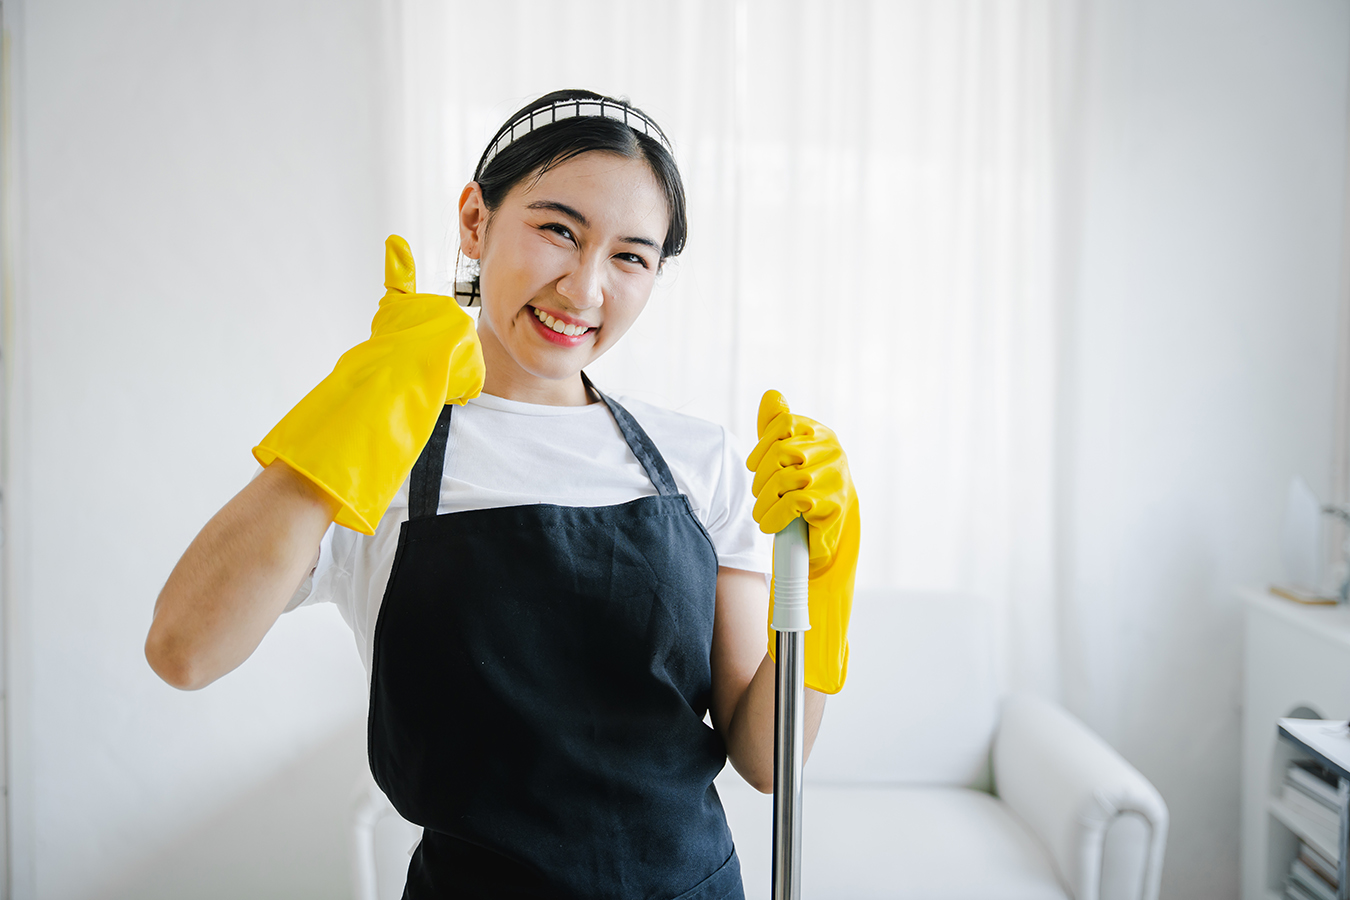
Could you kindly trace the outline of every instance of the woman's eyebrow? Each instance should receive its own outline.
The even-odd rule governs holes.
[[[527,208],[533,210],[551,210],[562,214],[571,218],[584,227],[590,228],[590,224],[586,217],[577,210],[561,202],[549,200],[537,200],[527,204]]]
[[[571,218],[583,227],[589,228],[590,224],[588,220],[582,213],[566,204],[557,201],[541,199],[528,203],[526,208],[532,210],[545,210],[557,212]],[[649,247],[659,252],[662,248],[660,244],[649,238],[638,236],[620,237],[620,242],[640,245]]]
[[[636,244],[646,246],[660,252],[661,246],[656,242],[648,238],[637,236],[630,236],[628,237],[622,237],[618,240],[622,243]]]

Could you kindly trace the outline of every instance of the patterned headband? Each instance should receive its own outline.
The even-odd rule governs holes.
[[[578,117],[602,117],[622,122],[637,131],[660,142],[667,150],[671,149],[669,142],[655,122],[634,108],[606,99],[573,98],[559,101],[524,114],[504,128],[489,146],[478,169],[480,175],[501,150],[535,130],[564,119]]]

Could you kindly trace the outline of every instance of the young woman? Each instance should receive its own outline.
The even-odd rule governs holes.
[[[858,533],[857,504],[843,454],[829,429],[791,413],[774,391],[760,404],[759,444],[743,464],[720,427],[645,404],[621,404],[596,390],[581,370],[619,340],[644,308],[661,265],[685,245],[684,194],[666,138],[651,119],[631,105],[588,92],[568,91],[543,96],[508,120],[486,150],[458,205],[461,251],[481,267],[471,293],[482,300],[478,325],[448,297],[416,293],[412,257],[400,237],[386,242],[386,289],[368,341],[358,346],[254,448],[264,470],[210,521],[184,554],[159,597],[147,645],[147,659],[166,682],[188,690],[206,685],[247,659],[281,612],[302,602],[335,601],[354,630],[370,678],[369,757],[377,781],[403,816],[425,829],[410,866],[405,897],[740,898],[740,870],[713,780],[728,758],[748,782],[764,792],[772,788],[773,664],[765,649],[767,538],[800,513],[810,525],[812,631],[808,632],[807,748],[815,737],[826,694],[842,687]]]

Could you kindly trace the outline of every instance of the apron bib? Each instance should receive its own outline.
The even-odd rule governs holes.
[[[436,515],[452,406],[446,406],[410,477],[409,519],[403,526],[375,631],[368,730],[369,759],[374,777],[401,815],[425,829],[410,865],[405,898],[480,897],[720,900],[743,897],[738,861],[713,780],[725,763],[725,743],[704,721],[711,695],[710,657],[717,572],[716,551],[652,441],[622,406],[597,391],[659,493],[611,507],[569,507],[541,504]]]

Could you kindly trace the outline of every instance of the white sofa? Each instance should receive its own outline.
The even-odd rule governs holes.
[[[819,736],[806,768],[803,807],[802,896],[810,900],[884,898],[923,900],[1153,900],[1157,895],[1168,821],[1166,806],[1152,785],[1099,738],[1058,706],[1028,695],[1004,695],[996,673],[993,619],[984,603],[958,594],[860,591],[853,606],[850,676],[845,690],[829,700]],[[769,900],[772,798],[753,792],[728,768],[718,782],[740,853],[748,900]]]
[[[846,690],[829,700],[821,731],[805,773],[802,897],[808,900],[886,898],[923,900],[1153,900],[1157,897],[1168,822],[1166,805],[1150,783],[1086,727],[1058,706],[1028,695],[1003,695],[996,673],[991,617],[982,603],[962,595],[861,591],[855,600],[850,675]],[[415,832],[395,815],[371,782],[353,800],[357,900],[398,898]],[[717,781],[738,848],[748,900],[769,900],[772,798],[750,789],[729,766]]]

